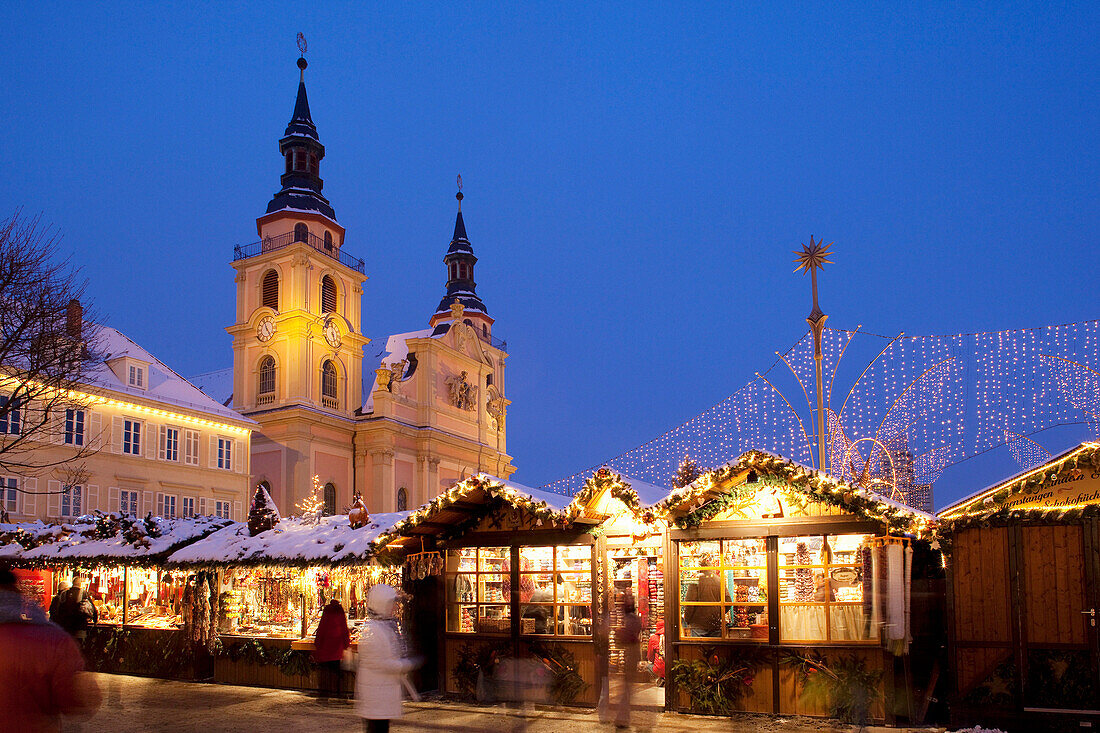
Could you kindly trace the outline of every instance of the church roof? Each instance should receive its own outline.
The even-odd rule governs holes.
[[[306,89],[303,77],[299,85],[292,118],[285,131],[284,136],[302,135],[319,141],[316,127],[311,118]]]

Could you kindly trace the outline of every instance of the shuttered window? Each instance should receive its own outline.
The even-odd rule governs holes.
[[[334,282],[331,276],[326,275],[322,278],[321,287],[321,309],[323,313],[330,313],[336,311],[337,300],[336,287]]]
[[[279,278],[276,271],[270,270],[264,276],[262,283],[262,305],[277,311],[279,303]]]

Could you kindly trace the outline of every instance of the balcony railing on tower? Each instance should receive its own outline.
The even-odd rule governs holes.
[[[310,232],[304,233],[287,232],[281,235],[267,237],[260,241],[245,245],[235,245],[233,261],[245,259],[265,253],[275,251],[299,243],[306,244],[315,250],[362,274],[366,274],[364,260],[352,256],[330,242],[326,241]]]

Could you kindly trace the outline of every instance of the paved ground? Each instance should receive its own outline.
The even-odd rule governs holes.
[[[363,730],[349,701],[320,701],[300,692],[224,685],[177,682],[147,678],[100,674],[97,679],[104,694],[104,706],[89,722],[68,721],[64,727],[65,733],[124,733],[148,731],[212,733],[216,731],[322,731],[336,733]],[[583,710],[534,709],[525,717],[513,709],[430,701],[406,704],[405,717],[393,725],[395,733],[437,733],[444,730],[465,733],[557,733],[613,732],[613,726],[600,724],[596,713]],[[634,729],[675,733],[709,733],[737,731],[741,733],[803,732],[810,733],[856,732],[856,728],[808,718],[781,719],[765,716],[740,716],[733,720],[642,711],[635,715]]]

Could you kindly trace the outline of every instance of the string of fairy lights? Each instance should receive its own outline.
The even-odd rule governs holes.
[[[1100,320],[1033,328],[965,334],[889,337],[857,330],[825,328],[822,340],[827,449],[825,470],[842,480],[878,480],[912,499],[912,493],[929,489],[948,466],[1006,444],[1023,469],[1033,467],[1050,455],[1037,434],[1058,425],[1086,425],[1091,438],[1100,437]],[[723,465],[754,448],[771,452],[816,468],[816,427],[813,340],[809,333],[784,352],[767,369],[718,404],[652,440],[601,463],[628,477],[667,486],[685,456],[708,468]],[[542,487],[553,492],[573,495],[598,465]]]

